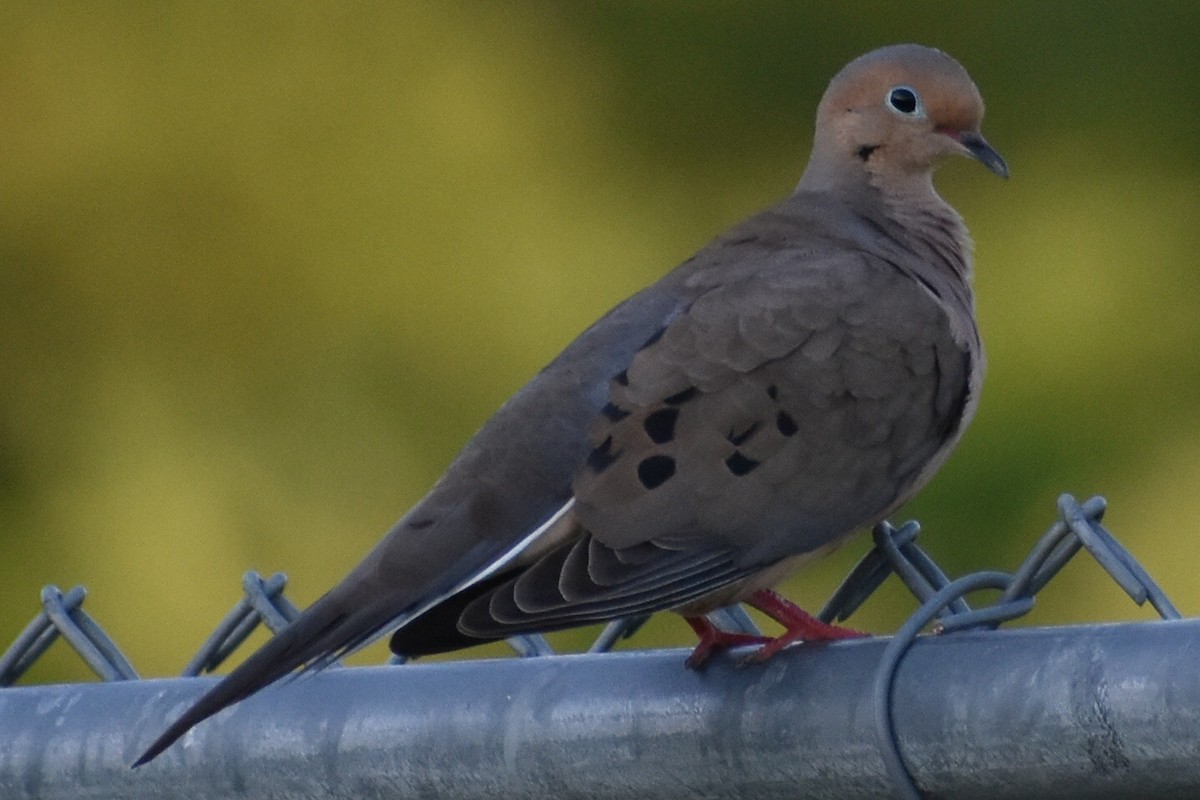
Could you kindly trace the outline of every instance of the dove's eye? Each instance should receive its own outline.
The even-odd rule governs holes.
[[[888,106],[894,111],[905,116],[924,116],[924,111],[920,99],[915,90],[910,87],[901,85],[891,88],[888,92],[886,100]]]

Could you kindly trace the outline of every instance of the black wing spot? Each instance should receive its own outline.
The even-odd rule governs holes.
[[[648,457],[640,462],[637,470],[639,479],[646,489],[653,490],[673,476],[676,468],[674,459],[668,456],[657,455]]]
[[[767,393],[771,400],[777,400],[778,396],[778,391],[777,386],[773,385],[769,385],[767,388]]]
[[[628,375],[626,370],[622,370],[616,374],[613,379],[615,382],[622,386],[628,386],[629,382]]]
[[[656,343],[662,337],[666,330],[666,326],[663,326],[656,331],[645,341],[640,349],[644,349]]]
[[[698,393],[697,387],[689,387],[689,388],[665,398],[664,402],[670,405],[680,405],[694,398]]]
[[[674,427],[679,414],[679,408],[666,408],[654,412],[647,416],[643,423],[643,428],[652,441],[658,444],[663,444],[671,441],[674,437]]]
[[[426,528],[434,524],[436,520],[432,518],[423,518],[425,519],[415,520],[408,523],[408,528],[419,530]]]
[[[739,446],[749,440],[761,428],[761,421],[757,421],[740,434],[735,434],[731,431],[726,437],[729,442],[735,446]]]
[[[862,161],[866,162],[870,157],[879,147],[878,145],[867,145],[859,148],[857,155]]]
[[[743,476],[749,473],[758,466],[761,462],[746,457],[737,450],[732,455],[725,460],[725,464],[731,473],[736,476]]]
[[[629,416],[631,412],[624,410],[610,401],[602,408],[601,413],[612,422],[618,422]]]
[[[587,466],[594,472],[598,474],[601,473],[609,467],[617,460],[619,454],[611,452],[613,441],[612,436],[608,436],[600,446],[593,448],[586,461]]]
[[[790,415],[783,411],[779,411],[776,420],[776,426],[780,433],[786,437],[790,437],[798,432],[798,427],[795,421]]]

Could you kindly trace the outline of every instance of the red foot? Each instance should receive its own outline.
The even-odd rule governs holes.
[[[866,633],[826,623],[812,616],[799,607],[772,591],[764,589],[755,592],[745,601],[785,627],[785,632],[779,636],[769,640],[759,649],[743,659],[743,664],[764,662],[789,645],[797,641],[825,641],[866,637]]]
[[[717,651],[731,647],[754,644],[762,644],[767,647],[772,640],[768,637],[725,631],[718,628],[702,616],[684,618],[701,640],[684,663],[688,669],[701,670]]]

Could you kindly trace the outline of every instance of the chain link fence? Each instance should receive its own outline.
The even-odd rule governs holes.
[[[915,542],[920,526],[879,524],[872,532],[874,544],[817,616],[827,622],[846,620],[889,576],[896,575],[921,605],[893,637],[798,648],[758,668],[739,670],[724,658],[700,675],[684,670],[678,652],[646,651],[596,656],[559,656],[540,635],[508,640],[521,659],[327,671],[273,688],[200,726],[157,762],[133,773],[127,765],[160,728],[210,684],[198,675],[217,668],[261,624],[278,633],[299,611],[284,595],[286,576],[244,575],[244,595],[174,681],[142,681],[116,645],[83,609],[84,589],[44,588],[41,611],[0,658],[0,686],[10,686],[61,636],[113,691],[96,684],[0,689],[0,729],[9,732],[9,747],[0,749],[0,797],[164,797],[239,797],[577,796],[598,797],[899,797],[1200,797],[1200,706],[1200,679],[1174,660],[1200,639],[1200,625],[1143,623],[993,633],[993,629],[1030,611],[1036,594],[1082,549],[1089,553],[1136,604],[1150,603],[1165,620],[1180,613],[1132,555],[1101,524],[1106,502],[1061,496],[1054,522],[1015,571],[980,571],[951,580]],[[645,616],[614,621],[593,641],[588,653],[604,653],[639,629]],[[715,625],[734,632],[759,633],[751,618],[736,605],[711,616]],[[1126,718],[1113,687],[1142,687]],[[1018,693],[997,691],[1015,675],[1041,675]],[[1000,592],[990,605],[971,605],[967,596],[983,588]],[[1149,641],[1149,663],[1132,641]],[[1138,711],[1139,704],[1158,710],[1156,719]]]

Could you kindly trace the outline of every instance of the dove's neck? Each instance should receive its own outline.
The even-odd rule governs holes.
[[[877,246],[884,248],[897,265],[903,265],[942,302],[955,310],[949,315],[956,339],[979,349],[979,335],[974,326],[974,298],[972,288],[972,241],[961,216],[939,196],[933,186],[931,174],[903,183],[894,182],[878,190],[878,212],[884,222]]]
[[[856,163],[850,159],[827,156],[811,159],[796,189],[797,193],[827,194],[844,199],[853,207],[873,210],[873,216],[881,217],[897,225],[907,246],[919,244],[933,256],[940,266],[965,283],[970,283],[972,244],[962,218],[936,193],[930,172],[904,174],[876,172],[863,163]]]
[[[928,263],[938,273],[969,288],[972,275],[972,243],[962,218],[936,193],[930,172],[904,175],[875,173],[858,164],[826,158],[811,160],[797,188],[796,193],[835,197],[864,217],[869,217],[892,246]]]
[[[883,215],[898,226],[911,246],[923,247],[927,252],[927,258],[942,271],[969,287],[972,277],[972,257],[973,245],[962,217],[938,195],[932,184],[932,176],[927,174],[902,183],[894,182],[886,186],[877,186]]]
[[[973,317],[974,301],[972,289],[972,244],[962,217],[936,193],[929,173],[903,176],[870,174],[860,169],[856,171],[843,170],[841,180],[827,189],[821,178],[830,176],[820,172],[806,173],[797,194],[808,194],[818,187],[811,196],[837,198],[836,204],[859,223],[859,244],[883,259],[908,273],[955,312],[950,315],[958,339],[963,342],[978,341],[978,334],[969,322]]]

